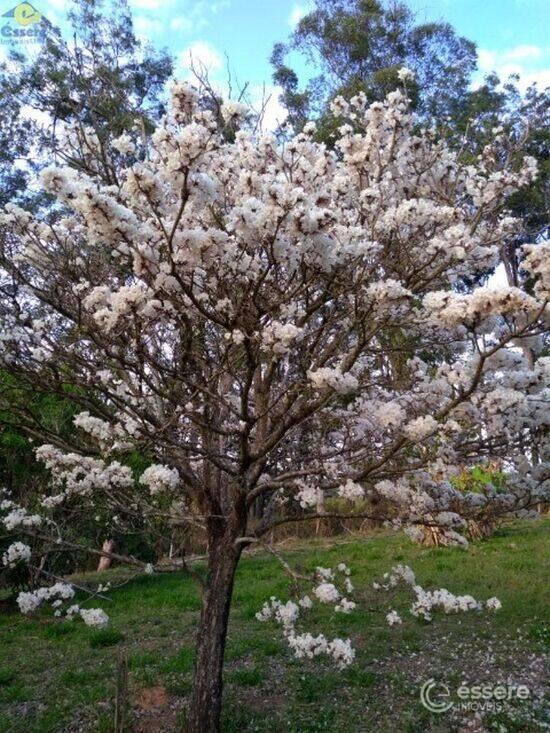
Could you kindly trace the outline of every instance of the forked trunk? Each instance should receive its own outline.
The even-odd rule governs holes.
[[[193,688],[186,729],[187,733],[219,733],[222,707],[222,674],[227,630],[234,578],[241,550],[234,545],[233,537],[225,536],[210,539],[207,582],[203,592],[202,608],[196,646],[196,653]]]

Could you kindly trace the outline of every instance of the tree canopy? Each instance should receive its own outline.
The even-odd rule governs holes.
[[[103,146],[110,139],[136,126],[149,132],[163,113],[163,94],[165,83],[172,73],[172,61],[168,54],[143,44],[134,34],[132,16],[126,0],[117,0],[106,7],[104,0],[81,0],[73,3],[68,16],[74,35],[66,40],[59,30],[43,18],[44,36],[37,54],[31,57],[12,50],[7,61],[0,65],[0,205],[15,199],[29,201],[37,192],[29,188],[37,171],[55,159],[85,171],[87,154],[84,130],[92,130]],[[68,125],[75,133],[79,143],[67,150],[64,137]],[[106,180],[112,180],[113,171],[109,170],[104,161],[95,160]]]
[[[313,10],[300,20],[287,43],[278,43],[273,50],[274,81],[283,88],[282,101],[289,112],[291,124],[299,130],[307,120],[322,117],[331,98],[339,94],[348,97],[363,91],[369,101],[381,100],[389,92],[399,87],[398,71],[403,67],[411,69],[415,75],[408,91],[418,112],[424,116],[439,118],[454,113],[467,93],[470,78],[477,65],[475,44],[457,34],[448,23],[417,23],[414,14],[405,3],[376,0],[316,0]],[[299,52],[319,74],[304,84],[285,59],[290,52]]]
[[[52,476],[37,512],[6,497],[0,504],[5,530],[53,546],[84,550],[83,544],[64,538],[55,516],[74,505],[125,528],[136,518],[201,528],[208,540],[208,561],[188,728],[195,733],[219,730],[222,665],[234,574],[244,547],[261,541],[279,524],[328,516],[324,499],[335,495],[348,507],[337,516],[378,516],[415,534],[425,526],[439,527],[450,542],[463,544],[466,522],[484,512],[522,512],[544,499],[548,465],[544,440],[544,391],[549,365],[543,349],[549,282],[549,244],[526,247],[524,264],[534,282],[530,293],[518,287],[479,288],[474,275],[499,262],[499,246],[520,224],[503,209],[509,196],[536,177],[536,160],[505,153],[513,143],[499,131],[478,160],[468,165],[433,132],[417,128],[401,90],[370,106],[365,94],[332,102],[339,137],[333,150],[316,140],[314,123],[280,146],[275,136],[247,129],[247,111],[225,104],[222,116],[243,123],[231,140],[221,132],[215,114],[199,106],[200,95],[188,85],[174,85],[170,115],[150,136],[146,161],[132,161],[132,153],[142,142],[141,132],[124,133],[107,148],[93,135],[87,137],[91,153],[116,170],[116,185],[106,185],[98,168],[49,167],[42,172],[42,184],[68,211],[63,218],[46,222],[11,204],[2,216],[0,333],[4,344],[0,365],[45,393],[63,393],[77,405],[72,451],[59,437],[40,446],[36,454]],[[448,480],[487,458],[508,462],[507,490],[462,491]],[[44,602],[71,598],[64,585],[20,595],[21,609],[30,613]],[[340,665],[354,658],[348,644],[340,638],[324,648]],[[136,476],[124,457],[134,452],[150,454],[153,462]],[[33,550],[19,539],[8,552],[10,562],[31,557]],[[84,609],[82,620],[99,626],[107,622],[105,611]],[[132,555],[113,557],[153,573],[156,567]],[[260,496],[268,503],[259,523],[252,521],[251,507]],[[299,657],[309,648],[309,636],[289,636]],[[516,347],[528,343],[532,358]],[[457,292],[456,282],[473,283]]]

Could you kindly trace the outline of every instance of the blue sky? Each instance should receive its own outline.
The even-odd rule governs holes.
[[[268,92],[272,93],[271,116],[277,116],[280,112],[275,102],[277,92],[271,88],[271,70],[268,59],[274,43],[285,39],[298,19],[308,11],[309,0],[129,0],[134,12],[136,30],[142,36],[148,38],[156,45],[167,47],[178,59],[178,76],[186,76],[189,56],[207,65],[214,80],[222,85],[226,76],[226,54],[233,75],[240,83],[249,82],[252,98],[259,99],[264,83]],[[418,14],[419,20],[447,20],[461,33],[478,44],[480,76],[494,69],[502,74],[521,73],[525,84],[537,80],[539,84],[550,85],[550,0],[409,0],[409,4]],[[32,0],[35,7],[54,22],[62,23],[68,0]],[[0,0],[0,15],[18,3],[13,0]]]

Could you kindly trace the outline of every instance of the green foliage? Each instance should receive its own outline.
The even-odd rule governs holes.
[[[54,639],[58,639],[72,634],[76,631],[77,625],[72,621],[68,621],[61,623],[56,623],[49,625],[45,628],[44,633],[47,637]]]
[[[529,632],[530,637],[545,646],[545,648],[550,649],[550,623],[546,621],[542,621],[534,625],[533,625]]]
[[[125,638],[124,634],[113,628],[106,628],[93,632],[89,639],[89,644],[92,649],[97,649],[115,645],[123,641]]]
[[[22,491],[28,492],[34,488],[43,484],[46,471],[35,461],[34,454],[35,445],[29,435],[36,432],[41,432],[46,435],[54,434],[67,441],[74,432],[73,418],[78,409],[72,400],[66,399],[60,394],[41,392],[34,387],[30,387],[23,379],[5,372],[0,372],[0,483],[18,498]],[[63,389],[68,390],[69,386],[65,385]]]
[[[371,101],[383,99],[387,93],[402,85],[398,78],[398,70],[404,65],[414,71],[416,80],[408,85],[408,93],[419,113],[431,117],[442,117],[459,104],[467,92],[470,75],[476,67],[475,45],[464,38],[458,37],[451,26],[445,23],[416,24],[414,15],[404,2],[387,3],[376,0],[316,0],[313,8],[299,23],[287,44],[279,43],[274,48],[271,59],[274,69],[273,80],[283,88],[282,100],[289,112],[289,120],[299,130],[307,119],[319,118],[320,136],[324,141],[330,139],[331,123],[326,113],[328,100],[339,94],[349,97],[363,91]],[[321,72],[300,91],[297,73],[287,65],[286,58],[290,52],[299,52]]]
[[[488,486],[500,493],[506,491],[506,474],[499,470],[484,466],[480,465],[462,471],[459,475],[452,478],[451,482],[457,489],[467,492],[482,493]]]
[[[0,686],[5,686],[11,684],[15,678],[15,673],[9,669],[5,668],[0,670]]]
[[[252,687],[261,685],[264,679],[264,673],[262,669],[257,667],[252,668],[248,668],[237,670],[231,673],[228,678],[228,681],[241,686]]]
[[[0,486],[7,488],[15,499],[30,509],[37,509],[41,495],[48,493],[49,473],[35,459],[36,442],[29,437],[29,433],[45,436],[39,443],[46,442],[51,436],[76,450],[82,449],[75,442],[74,416],[85,406],[94,405],[93,396],[78,390],[68,381],[53,385],[51,392],[31,388],[22,377],[0,371]],[[161,548],[155,548],[155,539],[140,517],[136,517],[129,527],[122,532],[112,522],[112,513],[98,506],[92,515],[87,511],[79,511],[69,502],[66,507],[60,507],[56,513],[56,521],[63,525],[65,538],[86,547],[98,548],[102,545],[107,530],[115,541],[119,550],[140,558],[146,562],[156,562],[157,552],[165,552],[167,541]],[[58,575],[70,573],[78,569],[92,569],[98,561],[84,552],[57,552],[50,547],[45,569]],[[23,588],[30,582],[28,570],[24,564],[19,564],[14,568],[0,568],[1,583],[15,590]],[[152,461],[145,453],[134,452],[120,458],[121,462],[131,467],[136,480]],[[14,539],[0,537],[0,555]]]

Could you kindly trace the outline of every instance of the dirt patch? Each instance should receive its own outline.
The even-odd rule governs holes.
[[[168,702],[168,697],[166,687],[158,686],[141,689],[136,697],[136,706],[143,710],[151,710],[157,708],[166,706]]]
[[[132,730],[136,733],[174,733],[181,730],[180,713],[184,704],[181,699],[169,695],[165,687],[158,686],[141,689],[137,694],[131,715],[132,721]]]

